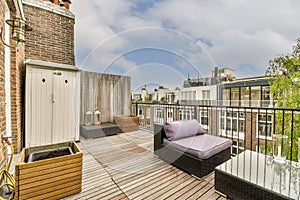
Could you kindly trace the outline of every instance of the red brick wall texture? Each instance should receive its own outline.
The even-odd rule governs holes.
[[[26,33],[25,54],[26,59],[32,59],[64,64],[75,65],[74,46],[74,18],[67,17],[41,8],[30,5],[24,4],[24,10],[27,22],[27,23],[33,27],[32,31]],[[57,9],[66,9],[58,5],[52,4]]]

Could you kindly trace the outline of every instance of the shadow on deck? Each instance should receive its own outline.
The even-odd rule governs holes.
[[[83,161],[83,184],[81,193],[65,198],[66,200],[73,199],[165,199],[226,199],[214,191],[214,172],[200,180],[168,164],[153,155],[153,134],[151,133],[139,130],[114,136],[88,140],[82,139],[79,145],[84,154]]]

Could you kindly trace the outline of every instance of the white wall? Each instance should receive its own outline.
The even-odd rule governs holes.
[[[188,99],[182,99],[182,97],[181,92],[194,91],[196,92],[196,100],[203,100],[202,97],[202,91],[205,90],[209,90],[210,92],[210,100],[217,100],[217,85],[214,85],[210,86],[201,86],[195,87],[183,88],[180,90],[179,99],[180,100],[190,100]]]

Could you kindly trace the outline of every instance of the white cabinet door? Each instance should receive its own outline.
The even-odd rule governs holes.
[[[77,73],[68,71],[55,71],[53,78],[53,93],[54,97],[53,106],[53,143],[68,141],[75,140],[76,118],[76,112],[75,114],[76,108],[75,102],[76,96],[76,77]]]
[[[26,147],[31,146],[35,146],[45,144],[50,144],[52,141],[52,117],[53,105],[52,100],[53,82],[53,78],[52,71],[43,69],[35,68],[28,68],[26,78],[26,122],[25,137]]]

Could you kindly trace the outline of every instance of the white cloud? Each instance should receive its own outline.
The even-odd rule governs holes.
[[[115,61],[115,66],[109,66],[115,69],[119,69],[123,72],[129,71],[136,66],[138,61],[131,61],[122,56],[127,52],[150,46],[168,51],[187,60],[203,74],[207,76],[215,64],[236,69],[237,74],[241,76],[263,75],[269,60],[282,53],[290,52],[292,44],[300,35],[300,26],[298,26],[300,1],[296,0],[217,0],[213,1],[209,0],[173,0],[155,1],[152,8],[144,8],[137,12],[138,4],[147,2],[134,0],[106,0],[98,1],[86,0],[84,1],[74,1],[72,8],[76,16],[76,48],[77,54],[88,52],[97,47],[90,55],[83,65],[97,67],[102,70],[110,63]],[[184,72],[189,64],[182,60],[177,67],[181,67]],[[144,27],[157,27],[173,29],[178,32],[166,30],[152,29]],[[103,42],[119,32],[120,34],[107,42]],[[79,65],[83,60],[82,56],[78,56]],[[145,79],[153,74],[144,73]],[[243,69],[246,65],[248,70]]]

